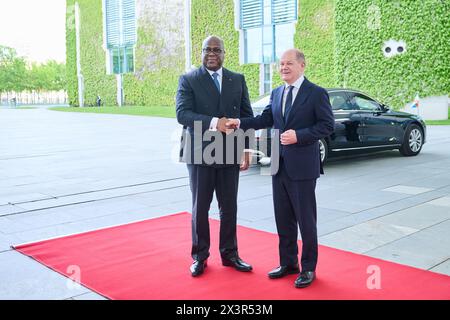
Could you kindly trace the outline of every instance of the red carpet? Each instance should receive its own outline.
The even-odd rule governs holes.
[[[269,280],[266,273],[278,264],[278,240],[276,235],[243,227],[238,228],[239,255],[252,264],[255,270],[251,273],[243,273],[221,265],[218,250],[218,221],[211,220],[211,235],[212,239],[211,254],[207,269],[201,277],[193,278],[189,274],[191,237],[190,232],[190,214],[181,213],[173,215],[34,243],[16,246],[16,250],[67,276],[72,275],[74,265],[81,267],[81,284],[111,299],[200,299],[204,300],[215,299],[390,299],[450,299],[450,277],[418,269],[326,247],[320,246],[317,279],[310,288],[297,289],[292,285],[297,275],[292,275],[282,279]],[[367,274],[368,266],[376,266],[380,268],[381,289],[368,289],[367,282],[372,273]]]

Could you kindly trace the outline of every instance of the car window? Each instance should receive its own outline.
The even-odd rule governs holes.
[[[351,101],[356,105],[358,109],[362,110],[373,111],[377,111],[381,109],[379,104],[375,101],[365,96],[359,94],[356,94],[352,97]]]
[[[351,110],[352,108],[351,104],[348,101],[347,97],[344,92],[331,92],[333,93],[329,93],[330,103],[332,107],[333,110]]]

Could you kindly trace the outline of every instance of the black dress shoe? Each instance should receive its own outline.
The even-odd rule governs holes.
[[[201,275],[204,271],[207,266],[207,261],[205,260],[199,261],[201,260],[194,260],[193,264],[190,267],[190,271],[192,276],[195,277]]]
[[[246,263],[238,257],[235,257],[227,259],[222,258],[222,262],[223,266],[230,266],[235,268],[236,270],[244,272],[248,272],[252,270],[252,266]]]
[[[295,281],[295,287],[298,288],[303,288],[307,287],[315,280],[316,276],[314,271],[304,271],[303,273],[302,271]]]
[[[298,265],[294,265],[296,266],[280,266],[273,270],[268,273],[269,278],[274,279],[283,277],[287,275],[294,274],[298,274],[300,271]]]

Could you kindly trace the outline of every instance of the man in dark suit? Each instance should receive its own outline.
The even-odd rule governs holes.
[[[305,67],[305,58],[303,53],[296,49],[290,49],[283,54],[280,61],[280,74],[285,84],[273,90],[271,96],[269,104],[259,117],[237,120],[232,119],[226,123],[229,128],[256,129],[271,127],[280,133],[279,138],[276,145],[272,144],[272,160],[273,164],[272,173],[273,198],[275,217],[279,239],[280,266],[267,274],[271,279],[280,278],[290,274],[299,274],[295,282],[297,289],[309,286],[315,278],[315,271],[317,263],[318,251],[316,201],[315,195],[316,179],[323,173],[318,140],[331,134],[334,129],[334,118],[328,95],[326,90],[308,81],[303,75]],[[298,249],[297,242],[299,226],[302,239],[301,272],[298,263]]]
[[[182,156],[186,162],[189,174],[193,205],[192,214],[192,249],[191,254],[194,261],[190,268],[192,276],[200,276],[206,268],[209,255],[210,243],[210,236],[208,214],[213,195],[215,191],[220,211],[220,239],[219,248],[223,266],[232,266],[239,271],[252,271],[252,266],[244,262],[239,256],[238,252],[236,232],[237,214],[237,199],[239,171],[248,169],[251,156],[247,153],[242,153],[244,146],[240,149],[234,138],[228,139],[228,131],[225,125],[229,118],[253,117],[253,113],[244,76],[230,71],[222,67],[225,53],[223,41],[219,37],[211,36],[204,40],[202,48],[202,58],[203,66],[180,77],[176,100],[177,121],[185,127],[182,142]]]

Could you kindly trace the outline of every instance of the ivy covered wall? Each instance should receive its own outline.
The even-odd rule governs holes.
[[[338,86],[355,88],[364,91],[383,102],[396,108],[402,107],[406,103],[413,100],[417,92],[422,97],[448,94],[450,90],[450,45],[450,15],[450,1],[432,0],[374,0],[370,1],[362,0],[336,0],[336,48],[335,63]],[[383,50],[385,42],[393,39],[395,45],[390,50],[398,50],[398,42],[403,41],[406,45],[402,53],[396,54],[389,58],[385,57]]]
[[[116,104],[116,81],[114,75],[106,75],[106,58],[105,53],[102,47],[103,41],[102,0],[67,0],[67,24],[66,28],[67,48],[67,77],[70,84],[68,90],[69,100],[72,105],[78,105],[78,83],[76,71],[75,10],[74,8],[75,2],[78,2],[80,10],[80,49],[81,71],[84,78],[84,97],[85,105],[95,105],[97,95],[100,95],[104,104],[111,105]]]
[[[137,0],[138,34],[138,42],[136,48],[136,54],[135,73],[124,75],[125,101],[127,105],[159,106],[166,106],[175,107],[175,97],[179,76],[184,72],[185,64],[184,19],[184,0]]]
[[[361,90],[396,108],[401,107],[418,93],[421,97],[448,94],[450,88],[449,73],[450,1],[434,0],[373,0],[369,2],[365,0],[299,0],[299,15],[294,42],[295,46],[304,51],[307,62],[306,77],[324,87],[347,87]],[[166,106],[173,107],[178,78],[184,71],[184,0],[137,0],[138,28],[138,40],[136,51],[135,73],[124,75],[125,101],[127,105]],[[210,35],[217,35],[224,39],[226,52],[225,67],[237,72],[245,74],[251,98],[259,97],[259,64],[239,65],[239,34],[234,25],[234,0],[191,0],[192,65],[201,66],[201,45],[204,38]],[[85,103],[94,105],[98,93],[102,98],[105,105],[116,105],[116,81],[114,75],[106,75],[105,53],[102,47],[102,0],[75,0],[79,3],[81,14],[81,59],[82,71],[85,81]],[[74,0],[67,0],[67,63],[69,100],[72,105],[78,105],[75,51]],[[387,40],[404,41],[406,45],[405,51],[387,59],[383,53],[383,45]],[[274,65],[273,87],[282,83]]]
[[[335,60],[335,40],[334,36],[335,32],[335,0],[298,0],[299,7],[298,10],[299,14],[294,41],[294,46],[304,52],[307,65],[305,73],[309,80],[323,87],[332,87],[336,86],[336,74],[334,62]]]
[[[164,1],[160,0],[137,0],[138,30],[138,42],[136,48],[135,74],[124,75],[125,104],[130,105],[144,105],[173,106],[176,88],[179,75],[184,72],[183,0]],[[81,65],[85,88],[85,105],[94,105],[98,94],[106,105],[116,105],[116,84],[115,75],[106,75],[106,60],[102,42],[103,33],[102,0],[97,0],[67,0],[67,23],[66,27],[67,59],[67,68],[69,83],[68,92],[71,105],[78,105],[78,94],[77,90],[74,5],[77,1],[80,8],[81,32]],[[192,62],[194,66],[201,66],[201,43],[208,35],[218,35],[224,39],[226,51],[225,68],[245,74],[251,99],[259,96],[259,64],[239,65],[239,33],[234,26],[234,0],[192,0],[191,14]],[[334,49],[332,36],[333,26],[333,8],[334,0],[299,0],[299,21],[296,32],[305,36],[304,42],[295,37],[295,44],[304,50],[308,61],[308,76],[314,81],[325,86],[334,83],[333,66],[329,57]],[[274,65],[274,87],[282,83]],[[314,50],[317,37],[321,37],[320,50]]]
[[[66,66],[67,90],[69,103],[71,106],[78,105],[78,95],[77,90],[78,86],[77,81],[76,56],[75,14],[74,4],[74,0],[66,0]]]
[[[334,61],[334,8],[335,0],[299,0],[299,18],[296,28],[296,34],[294,40],[294,45],[304,51],[307,61],[306,75],[311,80],[322,86],[335,86],[336,81]],[[192,9],[191,13],[192,25],[192,36],[193,60],[196,66],[200,65],[201,45],[204,38],[209,35],[217,35],[224,39],[226,54],[225,66],[230,69],[244,74],[249,88],[250,96],[254,98],[258,97],[259,91],[259,64],[239,65],[239,34],[234,25],[234,0],[192,0]],[[276,65],[273,65],[273,88],[282,83]]]
[[[130,105],[163,106],[174,106],[174,101],[179,75],[184,72],[184,38],[183,34],[184,16],[184,0],[178,0],[164,1],[160,0],[137,0],[136,5],[138,24],[138,40],[135,52],[135,73],[124,75],[124,84],[125,104]],[[86,105],[95,105],[97,94],[101,97],[105,105],[116,105],[116,80],[115,75],[106,75],[106,55],[103,47],[103,29],[102,0],[67,0],[66,38],[67,42],[67,65],[69,84],[68,92],[71,105],[78,105],[78,87],[76,71],[76,53],[74,5],[77,1],[80,8],[80,38],[81,68],[84,79],[84,97]]]

